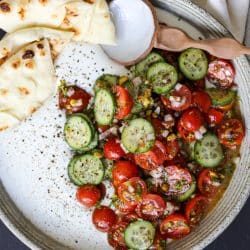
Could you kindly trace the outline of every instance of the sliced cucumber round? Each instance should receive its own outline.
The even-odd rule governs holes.
[[[81,152],[87,152],[92,150],[97,147],[98,143],[98,138],[99,140],[98,133],[96,132],[94,133],[94,137],[93,139],[89,145],[81,149]]]
[[[154,146],[155,140],[155,131],[151,123],[148,121],[142,118],[137,118],[130,121],[128,126],[123,129],[121,137],[122,143],[123,145],[129,152],[134,153],[143,153],[148,151]]]
[[[65,124],[64,129],[64,133],[65,139],[67,143],[73,150],[77,150],[80,151],[91,143],[93,136],[93,131],[91,123],[81,115],[79,114],[76,114],[69,116]]]
[[[74,184],[79,185],[91,184],[96,185],[100,184],[103,179],[104,175],[104,168],[101,159],[90,154],[86,154],[81,156],[76,156],[72,158],[68,166],[68,173],[70,178]]]
[[[155,236],[155,228],[151,222],[143,220],[137,220],[137,221],[130,223],[126,229],[124,235],[125,242],[128,248],[135,250],[145,250],[149,248],[153,243]]]
[[[213,106],[224,106],[230,104],[235,101],[236,96],[236,92],[232,90],[224,89],[213,88],[210,88],[206,89],[206,91],[209,95],[211,97]]]
[[[178,74],[174,66],[171,65],[167,63],[161,62],[157,63],[156,63],[151,66],[150,67],[147,73],[147,78],[152,86],[154,92],[158,94],[167,94],[176,84],[178,80]]]
[[[201,166],[209,168],[217,167],[222,161],[224,157],[223,149],[220,143],[218,137],[214,134],[210,133],[206,133],[202,139],[202,140],[196,142],[195,144],[194,153],[195,159]]]
[[[100,89],[96,94],[95,100],[94,103],[94,111],[96,122],[100,125],[108,125],[112,123],[114,117],[115,111],[115,101],[113,95],[110,90],[104,89]]]
[[[179,202],[183,202],[190,198],[193,193],[195,192],[196,188],[196,182],[194,178],[193,181],[190,187],[190,189],[189,189],[183,194],[176,197],[176,200]]]
[[[195,48],[190,48],[182,52],[179,58],[179,67],[181,71],[185,76],[187,78],[191,80],[199,80],[203,78],[204,78],[207,73],[208,67],[208,60],[206,54],[202,50]]]

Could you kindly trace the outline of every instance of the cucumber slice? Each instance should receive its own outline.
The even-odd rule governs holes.
[[[99,90],[104,88],[109,89],[110,89],[114,86],[117,85],[119,77],[115,75],[108,74],[104,74],[96,80],[94,87],[94,91],[95,93]]]
[[[200,165],[204,167],[211,168],[218,166],[222,161],[224,157],[223,150],[218,138],[215,134],[209,133],[207,133],[202,139],[202,140],[196,142],[195,145],[194,151],[195,159]]]
[[[112,94],[109,90],[105,89],[100,89],[96,94],[96,95],[94,103],[94,110],[96,122],[101,125],[108,125],[112,123],[115,112],[115,102],[114,98]]]
[[[151,52],[147,57],[136,65],[135,68],[136,75],[145,75],[147,71],[150,66],[151,65],[157,62],[163,62],[164,60],[162,56],[157,53],[153,52]]]
[[[81,149],[81,152],[87,152],[92,150],[97,147],[98,143],[98,138],[99,140],[98,134],[96,131],[94,134],[94,137],[91,143],[86,147]]]
[[[224,106],[230,104],[235,100],[236,96],[236,92],[232,90],[223,89],[213,88],[210,88],[206,89],[206,91],[209,95],[211,97],[213,106]]]
[[[148,151],[154,146],[155,140],[155,132],[153,127],[150,122],[142,118],[137,118],[130,121],[128,126],[124,128],[122,132],[121,139],[123,145],[129,152],[134,153],[143,153]]]
[[[79,185],[91,184],[96,185],[100,184],[103,179],[104,175],[104,168],[101,160],[98,158],[90,154],[85,154],[85,155],[73,157],[68,166],[68,173],[70,178],[73,182],[74,184]]]
[[[91,143],[93,136],[93,130],[91,125],[88,120],[87,120],[82,116],[78,114],[74,114],[74,115],[69,116],[65,124],[64,129],[64,133],[65,139],[68,145],[74,150],[78,150],[80,151]]]
[[[112,171],[114,166],[114,162],[111,160],[109,160],[105,158],[103,159],[102,160],[105,170],[104,180],[105,179],[111,180],[112,178]]]
[[[136,91],[134,85],[131,81],[126,81],[122,86],[128,91],[131,96],[131,97],[135,98],[136,96]]]
[[[183,194],[176,197],[176,201],[181,202],[183,202],[190,198],[193,193],[195,192],[196,188],[196,182],[194,178],[193,181],[191,185],[189,190],[188,190]]]
[[[187,78],[191,80],[199,80],[205,77],[206,74],[208,69],[208,60],[205,53],[202,50],[194,48],[190,48],[182,52],[179,58],[179,67],[181,71],[185,76]]]
[[[137,220],[137,221],[130,223],[127,227],[125,231],[124,236],[125,242],[128,248],[135,250],[145,250],[149,248],[153,243],[155,235],[155,229],[152,223],[148,221],[142,220]]]
[[[176,84],[178,80],[178,74],[174,66],[171,65],[167,63],[161,62],[152,65],[149,69],[147,73],[147,78],[151,84],[154,92],[158,94],[167,94]]]

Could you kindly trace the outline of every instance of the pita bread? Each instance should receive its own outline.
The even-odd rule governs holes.
[[[53,29],[42,27],[37,27],[33,28],[30,28],[19,30],[9,34],[6,34],[0,42],[0,65],[10,56],[18,50],[28,44],[35,41],[39,41],[44,38],[48,39],[50,46],[53,59],[55,59],[61,51],[65,45],[70,42],[74,34],[73,32],[61,31],[62,30]]]
[[[11,127],[17,123],[17,120],[20,121],[26,118],[31,114],[36,111],[53,92],[55,90],[56,82],[53,63],[51,55],[50,48],[48,41],[46,39],[39,42],[35,42],[21,49],[15,54],[10,57],[0,68],[0,114],[1,112],[0,121],[0,131]]]

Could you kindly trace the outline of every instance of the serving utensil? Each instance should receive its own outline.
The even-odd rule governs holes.
[[[225,38],[201,40],[194,40],[184,32],[177,28],[171,28],[164,24],[158,24],[158,20],[153,5],[147,0],[113,0],[110,4],[110,9],[117,31],[117,45],[113,46],[103,46],[103,48],[109,57],[123,65],[130,65],[136,63],[145,57],[151,51],[153,47],[170,51],[179,52],[191,47],[199,48],[204,50],[217,57],[228,59],[233,59],[241,55],[246,54],[250,55],[250,48],[245,47],[237,41],[231,38]]]

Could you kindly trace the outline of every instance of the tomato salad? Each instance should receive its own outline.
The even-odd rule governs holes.
[[[59,106],[66,111],[67,119],[64,129],[65,141],[75,153],[68,166],[68,174],[71,181],[77,186],[76,199],[87,208],[93,207],[93,223],[97,230],[107,233],[108,242],[115,249],[165,249],[166,239],[182,239],[198,224],[220,197],[228,184],[234,168],[234,159],[239,156],[239,148],[244,137],[244,126],[237,108],[237,87],[234,82],[235,70],[231,62],[217,58],[211,57],[201,50],[192,48],[179,54],[162,51],[152,51],[144,60],[130,67],[130,77],[105,74],[97,79],[94,88],[95,96],[91,97],[85,90],[75,86],[68,86],[64,82],[59,89]],[[115,187],[110,206],[103,205],[102,200],[105,195],[104,183],[110,182]]]

